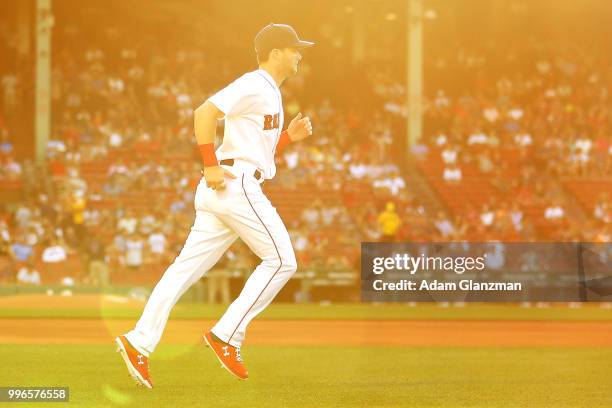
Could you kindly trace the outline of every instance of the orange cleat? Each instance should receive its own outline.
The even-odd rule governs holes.
[[[208,346],[212,349],[222,366],[239,379],[244,380],[248,379],[248,373],[246,368],[240,355],[240,349],[222,341],[215,336],[212,332],[209,332],[204,335],[204,339]]]
[[[133,347],[124,335],[115,338],[115,342],[117,346],[117,350],[121,355],[125,362],[130,376],[139,384],[151,389],[153,385],[149,375],[149,359]]]

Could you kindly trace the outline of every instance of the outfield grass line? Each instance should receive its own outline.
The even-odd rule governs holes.
[[[526,319],[519,316],[507,318],[456,318],[452,316],[444,317],[432,317],[428,316],[418,317],[394,318],[358,317],[360,316],[342,318],[344,317],[330,317],[326,318],[316,317],[270,317],[264,316],[262,317],[257,317],[257,321],[265,321],[292,322],[297,320],[307,322],[313,322],[324,321],[331,322],[354,321],[385,322],[459,322],[481,322],[485,323],[508,322],[542,323],[589,323],[595,322],[612,323],[612,318],[586,318],[582,319],[574,318],[569,318],[565,319],[559,318]],[[46,315],[42,314],[38,315],[2,315],[0,312],[0,319],[12,320],[16,319],[21,320],[37,320],[41,319],[54,320],[107,320],[134,321],[138,319],[140,314],[127,316],[117,315],[67,315],[63,316],[57,315]],[[220,318],[221,314],[215,317],[209,315],[195,316],[171,316],[169,320],[188,321],[208,320]]]

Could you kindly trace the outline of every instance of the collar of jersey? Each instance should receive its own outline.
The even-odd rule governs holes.
[[[263,76],[274,88],[280,92],[280,90],[276,84],[275,80],[272,77],[268,72],[263,69],[258,69],[256,72]]]

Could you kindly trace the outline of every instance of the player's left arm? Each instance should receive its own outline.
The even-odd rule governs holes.
[[[312,135],[312,125],[309,117],[302,117],[301,111],[292,119],[287,129],[281,133],[281,136],[278,143],[276,151],[278,152],[288,145],[289,143],[302,140],[311,135]]]
[[[225,188],[225,177],[237,178],[227,170],[220,167],[214,151],[214,141],[216,133],[217,120],[224,117],[224,113],[211,102],[207,100],[199,107],[194,112],[194,127],[196,139],[201,153],[204,166],[203,174],[206,181],[206,185],[215,190]]]

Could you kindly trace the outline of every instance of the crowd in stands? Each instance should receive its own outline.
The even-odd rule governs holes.
[[[557,240],[610,241],[612,210],[609,194],[601,191],[593,205],[580,206],[563,183],[571,178],[599,178],[609,181],[612,174],[612,131],[607,61],[577,52],[565,54],[543,54],[533,61],[526,59],[501,69],[489,69],[486,52],[473,54],[459,48],[456,52],[427,62],[426,68],[441,76],[463,73],[461,89],[430,86],[425,107],[425,138],[411,153],[421,163],[440,162],[433,172],[418,166],[426,179],[440,179],[441,187],[432,182],[432,189],[463,188],[469,175],[486,181],[493,194],[449,208],[441,195],[444,210],[434,213],[423,204],[419,192],[409,183],[393,143],[399,136],[394,121],[406,115],[403,80],[383,66],[366,65],[370,91],[377,96],[366,113],[337,103],[328,95],[303,97],[318,62],[303,62],[302,73],[282,87],[287,121],[299,111],[312,118],[314,137],[290,147],[277,156],[277,177],[263,185],[287,224],[301,269],[356,270],[360,242],[379,241],[543,240],[540,223],[556,226],[551,236]],[[22,180],[26,200],[0,214],[1,257],[15,261],[12,274],[22,283],[38,284],[46,279],[37,272],[41,265],[57,264],[76,258],[89,265],[87,272],[69,271],[70,279],[103,285],[119,276],[164,269],[180,250],[193,220],[193,194],[201,176],[198,158],[193,149],[192,111],[209,95],[242,72],[228,60],[213,60],[200,48],[166,48],[145,42],[117,46],[121,31],[109,28],[95,41],[84,43],[77,27],[67,26],[55,37],[63,43],[53,60],[52,104],[54,115],[45,168],[17,161],[11,153],[11,137],[0,119],[0,180]],[[238,244],[233,248],[229,265],[247,255],[249,249]],[[0,265],[0,280],[9,278],[10,261]]]
[[[577,37],[570,41],[564,36],[556,38],[549,33],[539,38],[535,31],[524,37],[517,34],[517,27],[506,27],[486,33],[474,29],[473,41],[450,35],[446,41],[428,41],[425,56],[424,140],[410,149],[420,162],[418,166],[449,211],[438,215],[437,228],[446,239],[486,240],[491,239],[511,240],[584,241],[610,242],[609,203],[609,192],[612,188],[612,120],[609,60],[606,43]],[[377,94],[385,100],[384,108],[389,115],[406,118],[405,73],[393,69],[391,53],[370,76]],[[399,52],[402,44],[394,48]]]
[[[561,54],[549,54],[525,47],[524,55],[513,50],[504,57],[518,59],[522,63],[511,64],[495,70],[486,52],[466,58],[464,50],[459,49],[453,59],[430,68],[445,72],[466,72],[468,63],[473,65],[471,82],[466,76],[463,90],[452,95],[440,88],[430,99],[425,118],[429,133],[426,149],[420,151],[424,160],[440,160],[443,164],[442,178],[447,184],[462,183],[463,169],[476,169],[475,173],[494,187],[494,194],[476,210],[484,227],[498,226],[502,232],[505,227],[518,233],[534,226],[549,224],[549,235],[539,239],[610,242],[610,223],[604,220],[610,216],[607,196],[604,192],[611,187],[612,165],[612,112],[610,108],[609,65],[607,59],[588,54],[593,50],[574,50]],[[566,184],[572,180],[597,180],[584,206],[575,205],[576,198],[568,193]],[[526,236],[535,240],[539,236],[531,230]],[[482,72],[489,72],[489,77],[483,77]]]

